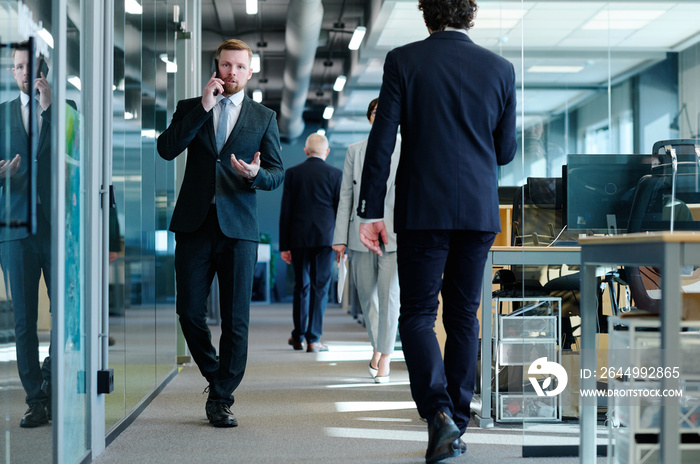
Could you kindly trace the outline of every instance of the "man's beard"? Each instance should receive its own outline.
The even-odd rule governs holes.
[[[242,90],[245,86],[245,84],[244,83],[241,87],[238,83],[234,84],[228,83],[223,84],[224,90],[224,94],[228,95],[232,95]]]

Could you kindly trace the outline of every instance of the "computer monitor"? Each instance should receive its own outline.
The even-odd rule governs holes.
[[[653,155],[631,154],[570,154],[567,158],[565,173],[566,196],[565,215],[566,224],[569,231],[580,230],[613,234],[626,232],[630,210],[639,179],[652,172],[652,165],[659,162]]]

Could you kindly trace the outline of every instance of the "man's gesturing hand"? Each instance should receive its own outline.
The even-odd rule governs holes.
[[[238,160],[234,154],[231,154],[231,165],[234,170],[240,175],[245,178],[250,180],[255,179],[259,171],[260,167],[260,152],[257,152],[254,156],[253,160],[250,165],[244,162],[245,161]]]

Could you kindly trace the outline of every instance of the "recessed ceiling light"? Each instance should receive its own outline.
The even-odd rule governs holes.
[[[259,73],[261,69],[261,58],[259,54],[255,53],[252,57],[251,64],[251,68],[253,73]]]
[[[38,35],[43,39],[50,48],[54,48],[54,41],[52,36],[46,28],[42,28],[42,29],[38,31]]]
[[[582,66],[552,66],[538,65],[534,65],[527,69],[527,72],[534,73],[577,73],[583,70],[585,68]]]
[[[347,79],[348,78],[344,75],[339,75],[336,79],[336,80],[333,87],[334,91],[338,92],[342,91],[346,83]]]
[[[126,0],[125,3],[125,11],[128,15],[129,14],[141,15],[143,10],[141,5],[138,1],[134,0]]]
[[[366,33],[366,27],[358,26],[354,31],[348,46],[349,50],[358,50]]]
[[[640,29],[664,14],[666,10],[605,10],[600,12],[581,28],[584,30],[635,30]]]
[[[250,15],[253,15],[258,13],[258,1],[256,0],[246,0],[246,13]]]

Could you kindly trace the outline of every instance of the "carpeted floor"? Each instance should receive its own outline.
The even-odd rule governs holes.
[[[97,464],[120,463],[220,463],[303,464],[324,463],[352,464],[397,463],[423,463],[427,441],[427,426],[419,418],[410,395],[407,371],[400,352],[395,353],[389,384],[375,385],[366,370],[371,353],[365,330],[337,306],[329,306],[326,312],[323,341],[331,347],[328,353],[295,352],[287,343],[291,326],[291,304],[252,306],[248,367],[242,383],[235,393],[236,402],[232,409],[240,424],[236,429],[217,429],[210,426],[203,411],[206,397],[202,392],[206,385],[195,365],[186,365],[133,423],[112,442],[102,454],[93,460]],[[522,458],[523,431],[522,424],[504,426],[498,423],[495,428],[483,430],[471,427],[463,437],[468,445],[468,454],[447,461],[451,463],[480,463],[489,464],[523,462],[577,463],[579,458]],[[578,428],[559,423],[559,427],[541,433],[533,440],[550,442],[568,434],[576,435]],[[528,442],[533,443],[532,433],[527,432]]]

